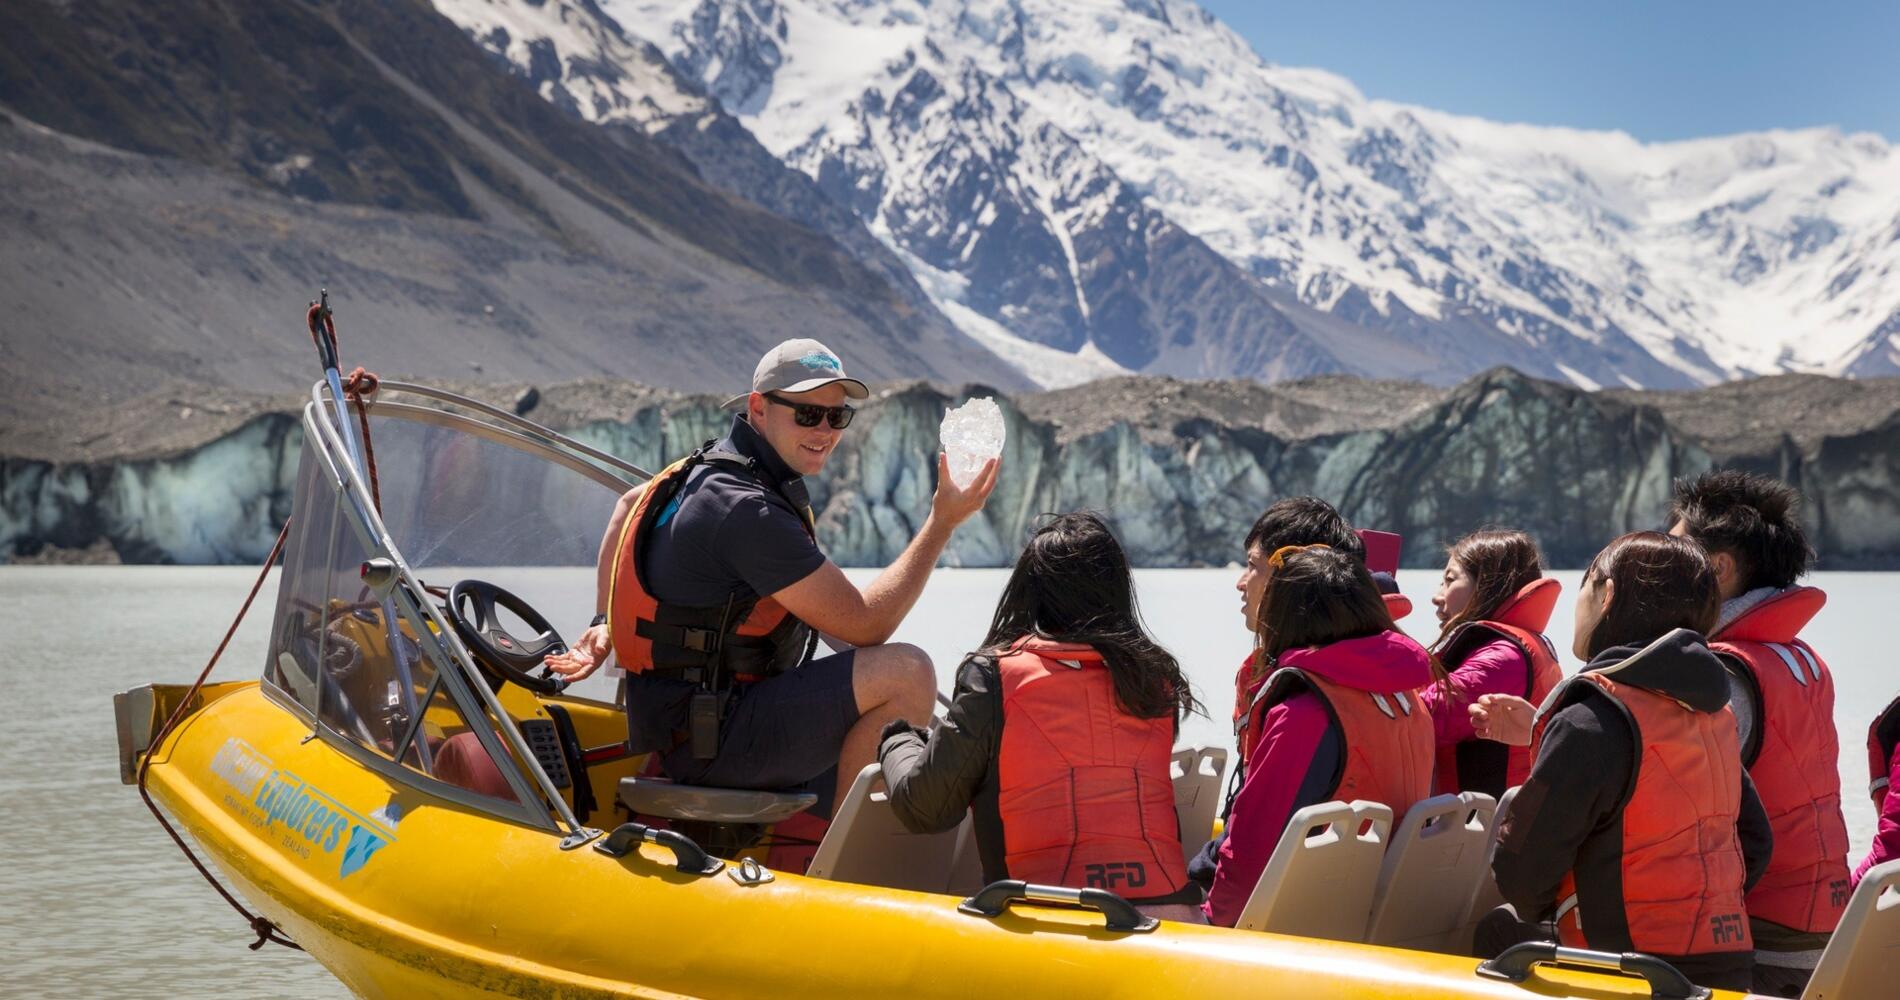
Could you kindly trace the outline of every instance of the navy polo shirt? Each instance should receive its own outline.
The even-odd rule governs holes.
[[[657,600],[695,607],[712,607],[771,595],[807,577],[826,562],[793,502],[810,507],[803,481],[741,415],[716,447],[750,457],[770,487],[727,465],[707,462],[694,469],[670,505],[661,511],[643,557],[646,580]]]

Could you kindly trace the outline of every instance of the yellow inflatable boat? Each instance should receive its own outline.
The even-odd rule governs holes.
[[[590,608],[598,535],[617,496],[645,474],[601,449],[442,390],[387,382],[369,411],[376,476],[364,475],[354,431],[320,382],[303,414],[304,445],[266,664],[259,681],[135,688],[117,699],[122,776],[131,783],[146,764],[149,790],[239,894],[356,993],[370,997],[875,995],[886,997],[1524,997],[1703,996],[1655,960],[1529,947],[1497,962],[1359,943],[1368,939],[1452,947],[1482,888],[1462,885],[1402,934],[1392,913],[1355,908],[1392,890],[1378,885],[1384,840],[1407,835],[1357,802],[1314,816],[1295,848],[1375,844],[1370,866],[1269,868],[1284,893],[1250,909],[1252,930],[1153,922],[1108,891],[974,883],[967,832],[913,838],[889,821],[873,772],[861,775],[805,875],[707,855],[689,833],[771,822],[803,808],[797,797],[676,788],[640,776],[642,759],[624,754],[625,714],[612,703],[567,695],[531,667],[558,639],[534,607]],[[1874,997],[1900,978],[1896,896],[1897,865],[1864,884],[1812,997]],[[1183,815],[1204,829],[1219,773],[1217,755],[1182,754]],[[1465,799],[1449,815],[1481,837],[1489,802]],[[180,706],[179,723],[153,740]]]

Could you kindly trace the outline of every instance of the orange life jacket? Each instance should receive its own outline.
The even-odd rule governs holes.
[[[1574,872],[1566,874],[1560,885],[1557,921],[1561,942],[1571,947],[1593,947],[1582,930],[1586,914],[1600,907],[1622,907],[1634,951],[1679,956],[1752,950],[1753,943],[1743,899],[1746,870],[1736,826],[1742,794],[1737,727],[1731,711],[1697,712],[1670,697],[1587,671],[1559,685],[1592,684],[1623,710],[1637,741],[1634,782],[1623,805],[1620,852],[1621,898],[1596,898],[1599,887],[1580,886]],[[1540,748],[1552,712],[1545,711],[1534,726],[1532,749]],[[1561,704],[1564,696],[1558,693],[1549,704]]]
[[[1877,804],[1884,800],[1890,779],[1890,770],[1896,748],[1900,748],[1900,697],[1898,697],[1877,715],[1869,728],[1867,744],[1870,774],[1869,795],[1875,799]]]
[[[1042,884],[1102,888],[1136,900],[1168,896],[1188,886],[1169,770],[1175,723],[1171,716],[1146,719],[1129,715],[1117,702],[1112,678],[1101,655],[1088,646],[1055,643],[1026,636],[998,659],[1004,724],[998,760],[998,801],[1009,877]]]
[[[623,524],[616,546],[609,591],[609,635],[618,664],[632,675],[656,670],[675,673],[689,681],[718,685],[727,680],[744,682],[794,667],[809,651],[810,630],[767,595],[750,605],[695,607],[657,601],[647,584],[642,552],[665,508],[675,499],[694,468],[710,461],[757,478],[750,459],[733,452],[714,450],[710,443],[652,477]],[[801,512],[807,531],[813,531],[809,509]]]
[[[1840,797],[1838,736],[1834,720],[1834,684],[1826,664],[1796,635],[1826,603],[1823,591],[1801,586],[1770,597],[1712,635],[1709,648],[1745,665],[1759,695],[1758,749],[1748,768],[1774,832],[1770,866],[1747,897],[1749,915],[1803,932],[1831,933],[1839,922],[1851,891],[1847,837]]]
[[[1432,719],[1413,690],[1370,692],[1331,681],[1312,670],[1281,666],[1260,685],[1239,740],[1243,764],[1250,760],[1264,729],[1267,710],[1300,690],[1301,683],[1318,695],[1341,730],[1346,754],[1337,780],[1325,794],[1327,798],[1348,801],[1362,799],[1387,804],[1397,821],[1417,802],[1430,795],[1435,740]]]
[[[1444,642],[1446,668],[1454,673],[1462,661],[1481,646],[1499,638],[1512,643],[1528,665],[1521,697],[1539,706],[1564,676],[1556,653],[1545,633],[1562,587],[1555,579],[1543,578],[1527,584],[1488,619],[1470,621],[1459,626]],[[1476,739],[1443,748],[1437,761],[1433,791],[1440,794],[1471,790],[1498,796],[1507,788],[1523,784],[1533,762],[1529,747],[1508,747],[1490,740]],[[1464,712],[1466,705],[1453,704],[1451,710]]]
[[[1235,697],[1232,719],[1236,732],[1240,731],[1253,699],[1255,669],[1258,662],[1259,649],[1251,650],[1235,673]],[[1401,594],[1383,594],[1382,598],[1388,613],[1395,622],[1409,614],[1413,608],[1410,601]],[[1362,530],[1361,534],[1371,533]]]

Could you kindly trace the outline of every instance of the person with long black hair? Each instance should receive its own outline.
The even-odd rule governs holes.
[[[1085,512],[1055,516],[1037,531],[1017,561],[980,648],[962,661],[947,716],[929,732],[901,719],[885,727],[879,755],[894,812],[908,829],[921,833],[952,830],[971,809],[986,881],[1014,878],[1040,884],[1110,889],[1161,918],[1199,921],[1200,888],[1187,879],[1170,778],[1170,756],[1180,721],[1197,706],[1178,661],[1150,637],[1140,620],[1128,558],[1100,516]]]

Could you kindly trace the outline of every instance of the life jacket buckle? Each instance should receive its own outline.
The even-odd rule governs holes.
[[[720,633],[715,630],[691,627],[680,627],[680,645],[691,651],[703,653],[716,652],[720,646]]]

